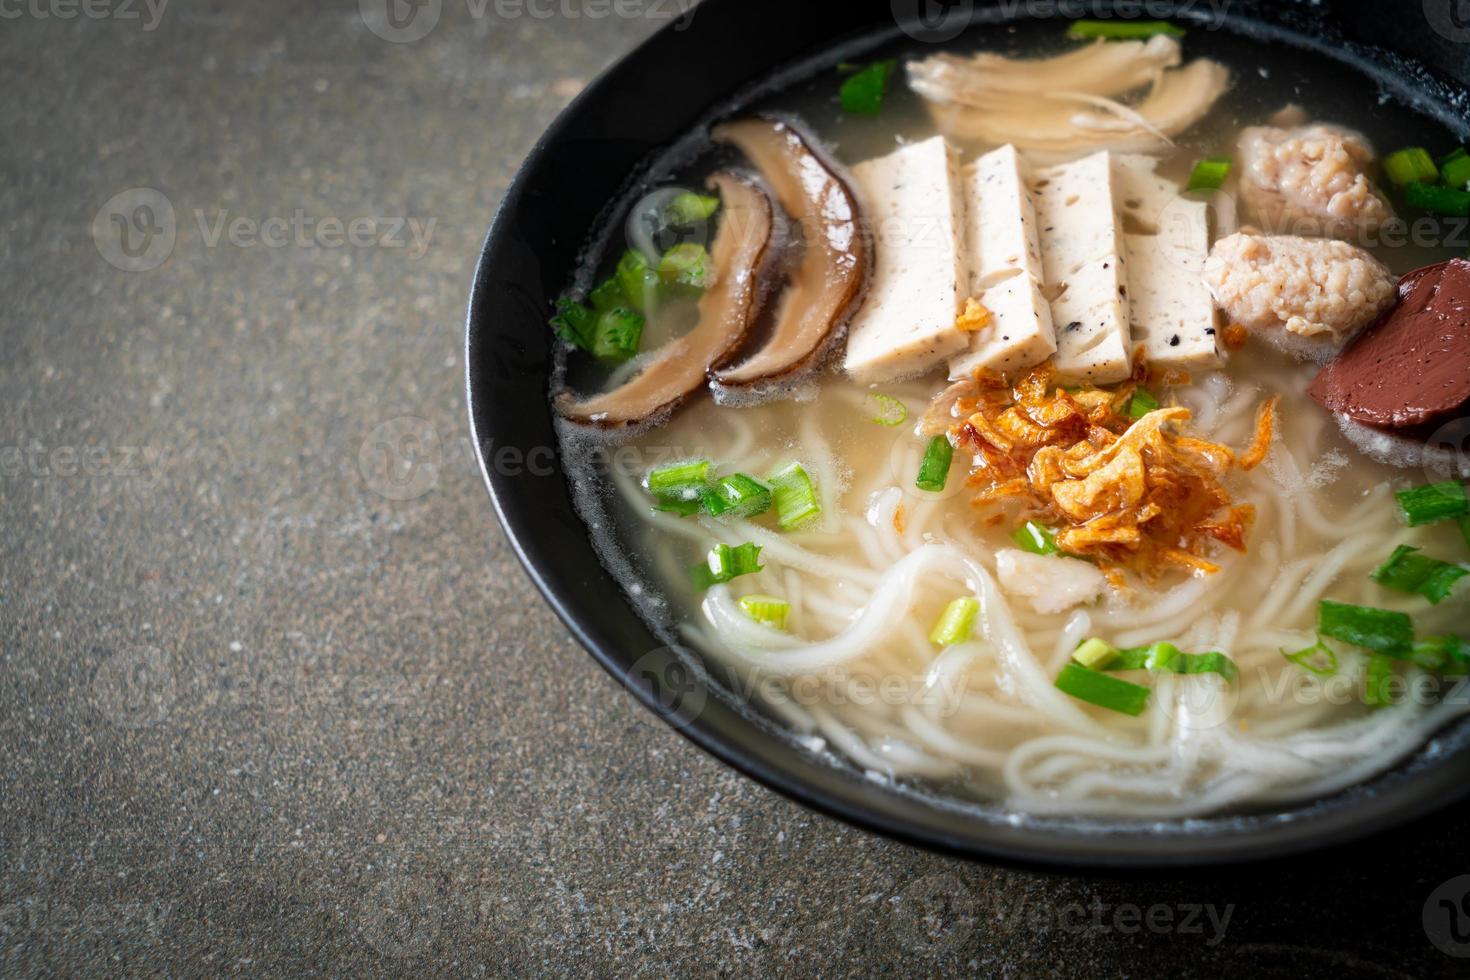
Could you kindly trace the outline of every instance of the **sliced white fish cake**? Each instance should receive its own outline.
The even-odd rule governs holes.
[[[1208,205],[1180,198],[1165,208],[1156,235],[1126,235],[1125,240],[1129,286],[1129,314],[1133,343],[1142,345],[1147,362],[1152,365],[1194,368],[1218,367],[1222,359],[1214,301],[1202,273],[1208,250]]]
[[[866,300],[850,324],[844,368],[858,382],[877,383],[925,373],[968,345],[970,339],[955,323],[968,283],[957,155],[940,136],[902,147],[887,155],[858,164],[852,170],[876,239],[876,258]]]
[[[971,347],[950,359],[950,379],[966,377],[981,369],[992,371],[1010,377],[1045,360],[1057,351],[1053,330],[1052,311],[1035,279],[1025,274],[1016,274],[991,287],[980,296],[979,301],[992,315],[991,323],[971,335]]]
[[[1103,385],[1124,379],[1131,373],[1131,337],[1128,319],[1127,280],[1119,220],[1115,208],[1113,156],[1105,151],[1038,173],[1034,184],[1045,281],[1049,292],[1057,353],[1054,361],[1062,378]]]
[[[970,293],[993,315],[989,325],[971,334],[968,347],[950,360],[950,378],[961,378],[983,369],[1009,375],[1046,360],[1056,349],[1050,308],[1041,291],[1042,263],[1034,204],[1024,177],[1021,160],[1014,147],[1007,145],[982,156],[964,171],[967,238],[970,260]]]

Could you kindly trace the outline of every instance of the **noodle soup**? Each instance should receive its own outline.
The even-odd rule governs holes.
[[[1125,122],[1079,132],[1021,121],[1009,142],[976,136],[962,102],[938,103],[920,90],[930,48],[899,49],[876,116],[836,74],[815,78],[762,107],[798,124],[724,134],[702,163],[630,208],[629,252],[604,256],[612,305],[587,298],[585,327],[566,306],[557,329],[590,353],[626,346],[629,326],[642,331],[624,360],[567,349],[565,388],[594,396],[561,395],[563,451],[581,510],[609,567],[657,630],[709,664],[735,694],[777,721],[807,748],[893,785],[920,785],[1030,813],[1176,818],[1327,795],[1392,765],[1465,707],[1460,693],[1468,592],[1456,571],[1470,555],[1454,515],[1409,527],[1398,493],[1459,474],[1423,465],[1423,434],[1371,431],[1393,448],[1370,455],[1354,424],[1306,394],[1317,375],[1392,299],[1329,275],[1306,291],[1348,290],[1364,308],[1344,311],[1331,295],[1305,295],[1291,325],[1240,324],[1225,285],[1175,296],[1173,283],[1209,279],[1201,264],[1170,257],[1154,285],[1134,235],[1161,235],[1173,201],[1140,233],[1140,209],[1115,189],[1101,220],[1117,220],[1118,285],[1127,362],[1080,364],[1107,340],[1070,348],[1068,310],[1092,279],[1051,274],[1072,242],[1046,225],[1048,183],[1069,180],[1085,160],[1112,172],[1145,154],[1145,178],[1210,211],[1209,258],[1220,271],[1221,244],[1241,225],[1250,243],[1304,248],[1304,263],[1345,261],[1382,279],[1451,257],[1442,229],[1406,242],[1364,222],[1345,237],[1250,227],[1262,206],[1243,131],[1258,126],[1310,141],[1317,121],[1349,125],[1383,150],[1449,138],[1380,105],[1322,64],[1236,39],[1189,35],[1182,60],[1151,40],[1135,49],[1181,73],[1208,58],[1222,87],[1181,131],[1159,138],[1148,97],[1098,82]],[[1036,267],[979,275],[989,241],[928,226],[910,198],[879,199],[868,162],[939,137],[936,178],[1014,144],[1023,214],[1036,217]],[[1089,72],[1042,59],[1077,50],[1043,24],[990,44],[1010,62],[970,62],[967,48],[945,70],[985,69],[990,87],[1031,70]],[[1146,288],[1212,319],[1193,362],[1167,363],[1178,336],[1144,355]],[[1055,353],[1014,354],[1005,297],[1030,275],[1052,324],[1037,338]],[[937,358],[905,333],[933,302],[935,343],[964,343]],[[1183,189],[1205,160],[1229,161],[1230,177],[1192,196]],[[956,191],[955,225],[992,229]],[[783,159],[803,178],[785,187],[767,170]],[[932,268],[957,261],[953,299]],[[827,204],[807,215],[793,202],[805,189]],[[1375,182],[1375,200],[1405,206]],[[1283,93],[1301,105],[1281,116]]]

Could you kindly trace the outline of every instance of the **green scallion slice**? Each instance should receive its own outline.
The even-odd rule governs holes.
[[[1167,671],[1184,675],[1210,673],[1218,674],[1230,682],[1238,678],[1238,668],[1227,655],[1217,652],[1189,653],[1181,651],[1173,643],[1158,642],[1148,646],[1115,650],[1102,667],[1096,668],[1111,672],[1142,669],[1157,672]],[[1073,659],[1078,657],[1074,652]]]
[[[1208,157],[1199,161],[1192,170],[1187,186],[1188,191],[1216,190],[1220,188],[1227,178],[1232,166],[1232,159],[1228,157]]]
[[[1428,151],[1421,147],[1407,147],[1389,154],[1383,159],[1384,172],[1395,185],[1402,186],[1417,182],[1435,183],[1439,179],[1440,173]]]
[[[1404,613],[1325,600],[1319,601],[1317,630],[1320,635],[1332,637],[1356,646],[1393,656],[1408,656],[1414,640],[1412,620]]]
[[[1470,156],[1465,147],[1459,147],[1439,160],[1438,165],[1441,177],[1444,183],[1451,188],[1464,189],[1470,189]]]
[[[695,243],[682,243],[669,248],[661,258],[657,271],[660,280],[666,284],[692,290],[703,290],[707,284],[711,257],[703,245]]]
[[[588,297],[594,309],[600,312],[604,312],[620,306],[628,306],[628,300],[623,290],[622,284],[617,277],[613,276],[605,280],[592,290]]]
[[[880,112],[887,88],[889,78],[897,66],[897,61],[892,58],[870,64],[853,74],[843,82],[840,91],[840,102],[843,110],[851,114],[873,116]]]
[[[1445,216],[1462,217],[1470,214],[1470,191],[1449,187],[1416,182],[1406,185],[1403,189],[1406,203],[1415,208],[1431,213]]]
[[[1068,695],[1091,704],[1136,717],[1145,709],[1150,693],[1149,688],[1095,671],[1076,663],[1069,663],[1060,672],[1055,682],[1055,687]]]
[[[1324,677],[1334,675],[1338,668],[1338,660],[1335,652],[1319,637],[1316,643],[1300,650],[1290,652],[1283,649],[1282,654],[1289,661],[1313,674]]]
[[[1420,594],[1436,605],[1447,597],[1457,581],[1470,574],[1466,568],[1419,554],[1419,548],[1399,545],[1385,562],[1372,572],[1370,577],[1383,586],[1403,592]]]
[[[650,493],[660,497],[672,497],[684,500],[697,500],[700,492],[707,486],[712,463],[708,460],[696,459],[653,469],[648,475],[646,485]]]
[[[632,249],[626,251],[620,259],[615,274],[628,303],[639,312],[646,313],[655,300],[659,283],[658,275],[649,265],[648,259],[640,252]]]
[[[1127,408],[1127,413],[1130,418],[1138,419],[1159,408],[1159,404],[1155,397],[1147,389],[1140,387],[1135,389],[1130,398]]]
[[[784,629],[790,609],[789,602],[772,596],[756,594],[743,597],[739,600],[739,607],[754,621],[778,629]]]
[[[815,486],[809,475],[799,463],[794,462],[787,465],[768,478],[772,491],[778,526],[784,530],[792,529],[820,515],[821,508]]]
[[[705,196],[687,190],[676,195],[667,205],[666,218],[669,224],[681,227],[687,227],[709,218],[717,211],[721,200],[716,196]]]
[[[1391,658],[1382,654],[1373,654],[1369,659],[1364,679],[1363,699],[1365,704],[1376,707],[1392,704],[1392,694],[1393,664]]]
[[[947,647],[969,639],[980,607],[978,600],[972,597],[961,597],[951,601],[931,631],[929,638],[931,642],[940,647]]]
[[[770,508],[772,500],[772,489],[747,475],[738,473],[717,480],[699,495],[707,514],[719,518],[746,518],[759,515]]]
[[[1051,528],[1033,521],[1027,521],[1013,532],[1012,538],[1019,548],[1030,553],[1040,555],[1054,555],[1059,553],[1060,549],[1056,542],[1056,532]]]
[[[890,427],[902,424],[907,418],[907,408],[900,400],[885,394],[875,393],[870,396],[878,405],[879,413],[871,417],[871,422]]]
[[[1415,642],[1410,659],[1418,665],[1426,669],[1443,673],[1464,674],[1470,667],[1470,640],[1454,635],[1426,637]]]
[[[1085,667],[1095,670],[1103,670],[1108,668],[1116,658],[1119,650],[1100,638],[1093,637],[1086,640],[1078,646],[1072,655],[1072,660]]]
[[[940,435],[932,438],[926,449],[915,485],[920,489],[932,492],[939,492],[944,489],[953,456],[953,449],[946,436]]]
[[[1396,492],[1395,496],[1405,523],[1411,527],[1419,526],[1447,519],[1470,516],[1470,501],[1462,484],[1456,481],[1448,481]]]
[[[594,310],[563,296],[556,301],[557,312],[550,320],[550,325],[558,337],[569,344],[585,350],[592,350],[595,337],[598,316]]]
[[[715,546],[708,554],[705,561],[693,568],[694,583],[698,589],[705,590],[716,584],[727,583],[736,577],[761,571],[764,567],[759,562],[760,546],[747,542],[735,547],[722,543]]]
[[[655,497],[654,510],[661,512],[673,513],[678,516],[685,517],[692,516],[700,511],[701,503],[699,499],[684,499],[677,497]]]
[[[1070,24],[1066,33],[1069,39],[1092,39],[1101,38],[1109,40],[1130,39],[1143,39],[1162,34],[1178,37],[1185,36],[1185,30],[1167,21],[1095,20],[1077,20]]]
[[[642,315],[626,307],[617,307],[598,315],[592,349],[595,355],[605,360],[619,361],[628,359],[637,354],[645,321]]]

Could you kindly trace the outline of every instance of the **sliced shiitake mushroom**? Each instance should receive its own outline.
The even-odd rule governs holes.
[[[871,248],[855,193],[836,167],[816,151],[812,142],[786,121],[756,117],[720,125],[712,132],[715,140],[735,145],[755,165],[787,213],[801,225],[804,241],[802,254],[775,312],[773,328],[761,347],[741,362],[714,372],[715,391],[745,389],[760,393],[763,388],[783,385],[820,363],[862,301],[871,263]]]
[[[733,357],[746,340],[761,306],[763,272],[774,243],[774,205],[763,188],[748,178],[722,171],[711,177],[708,184],[719,192],[722,202],[719,227],[711,249],[711,280],[699,302],[695,328],[652,353],[636,375],[611,391],[581,399],[565,391],[554,400],[558,412],[569,421],[606,429],[627,427],[658,420],[705,385],[709,371]]]

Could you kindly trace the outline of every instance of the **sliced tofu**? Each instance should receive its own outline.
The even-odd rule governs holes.
[[[1126,263],[1119,221],[1115,211],[1112,155],[1105,151],[1038,173],[1034,184],[1044,273],[1049,295],[1057,349],[1055,363],[1061,378],[1100,385],[1120,381],[1131,374],[1131,338],[1128,317]]]
[[[1056,352],[1057,347],[1053,332],[1052,310],[1042,293],[1040,284],[1028,274],[1016,274],[991,287],[980,296],[979,302],[993,314],[991,323],[971,335],[970,348],[949,359],[950,379],[967,377],[980,370],[988,370],[1010,377],[1045,360]]]
[[[941,136],[904,146],[883,157],[859,163],[852,171],[876,240],[876,259],[866,299],[850,325],[844,368],[856,381],[876,383],[922,374],[969,345],[969,336],[955,326],[968,284],[968,268],[964,252],[958,156]]]
[[[1041,293],[1042,262],[1033,200],[1025,182],[1021,161],[1013,146],[1006,145],[981,157],[964,172],[967,238],[970,260],[970,293],[992,313],[992,323],[970,335],[968,347],[950,360],[950,378],[958,379],[982,369],[1010,375],[1044,361],[1056,351],[1050,307]]]
[[[1122,228],[1123,233],[1156,234],[1163,216],[1175,201],[1181,199],[1180,188],[1173,182],[1156,174],[1158,158],[1137,154],[1114,155],[1115,197],[1118,211],[1125,219]]]
[[[1025,181],[1021,160],[1014,146],[1007,145],[982,156],[964,170],[964,187],[967,216],[966,222],[971,271],[970,294],[978,297],[997,282],[1018,272],[1024,272],[1040,283],[1043,274],[1034,203]]]
[[[1218,367],[1222,361],[1216,306],[1201,273],[1209,247],[1207,204],[1179,198],[1164,211],[1156,235],[1125,235],[1129,282],[1130,321],[1134,343],[1142,344],[1146,359],[1150,365],[1196,368]]]

